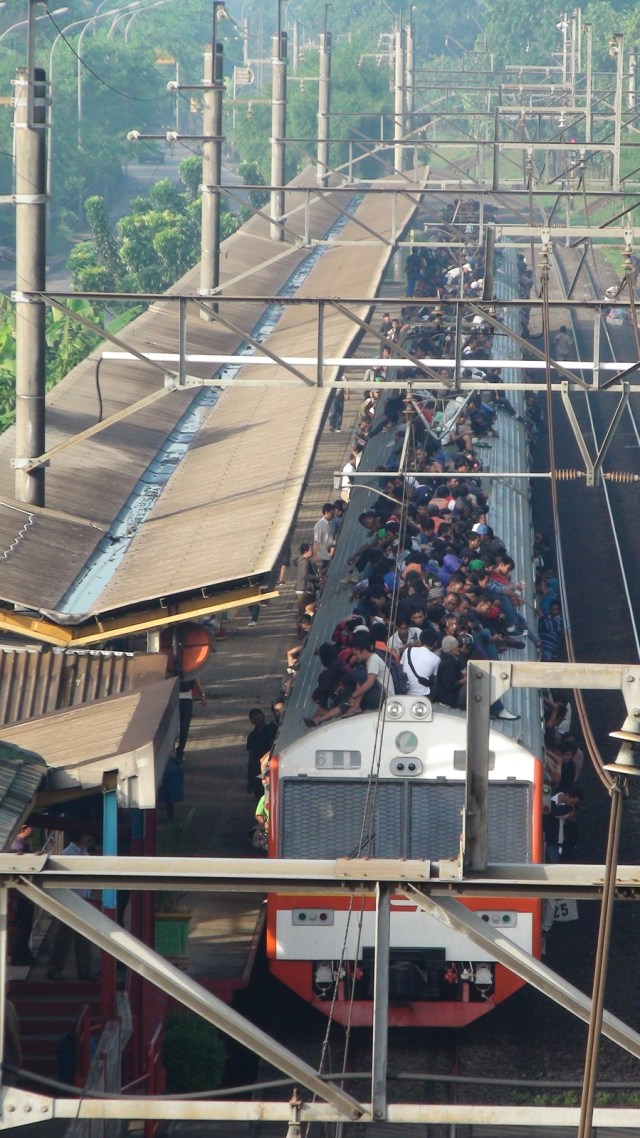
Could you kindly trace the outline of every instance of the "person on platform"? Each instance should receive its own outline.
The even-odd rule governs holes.
[[[89,981],[95,979],[92,973],[92,951],[90,942],[64,922],[55,921],[55,930],[47,974],[49,980],[60,980],[63,974],[72,944],[74,948],[76,966],[79,979]],[[63,850],[63,856],[89,856],[90,835],[81,833],[70,836],[71,840]],[[74,891],[80,898],[88,899],[91,895],[91,889],[78,889]]]
[[[261,709],[255,707],[249,711],[249,719],[253,728],[246,737],[246,748],[248,755],[246,789],[248,794],[254,794],[257,802],[262,794],[262,788],[259,780],[260,776],[260,761],[263,755],[271,750],[277,731],[277,726],[276,722],[268,723]]]
[[[30,940],[34,915],[34,906],[32,902],[17,891],[14,898],[13,891],[10,895],[12,904],[13,916],[13,934],[11,938],[10,963],[15,966],[30,966],[36,964],[36,958],[30,950]],[[9,852],[21,855],[31,853],[30,840],[34,829],[26,823],[20,829],[16,837],[9,848]]]

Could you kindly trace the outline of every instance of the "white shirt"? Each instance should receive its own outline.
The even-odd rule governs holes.
[[[441,658],[425,646],[408,648],[402,657],[401,665],[409,685],[408,694],[428,696],[430,691],[430,685],[421,683],[417,676],[423,677],[428,680],[436,675]],[[409,662],[409,658],[417,674],[413,672]]]
[[[406,643],[401,640],[398,632],[394,633],[387,642],[387,646],[391,650],[401,655],[407,646],[419,645],[420,641],[420,629],[412,625],[408,631],[408,637]]]
[[[383,660],[373,651],[366,663],[367,672],[367,676],[374,674],[381,685],[387,693],[394,695],[394,689],[392,677],[390,672]]]

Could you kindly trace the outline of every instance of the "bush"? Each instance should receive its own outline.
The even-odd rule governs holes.
[[[162,1057],[167,1079],[167,1092],[175,1094],[213,1090],[220,1086],[224,1073],[227,1055],[226,1048],[215,1027],[195,1014],[188,1012],[170,1011],[165,1022],[162,1043]]]

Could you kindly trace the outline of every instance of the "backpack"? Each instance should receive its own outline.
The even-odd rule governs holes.
[[[397,660],[393,658],[392,654],[381,649],[375,648],[375,652],[387,667],[391,675],[395,695],[403,695],[408,693],[409,684],[406,676],[401,666]]]

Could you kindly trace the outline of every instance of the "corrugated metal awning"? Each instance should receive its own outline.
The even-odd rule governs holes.
[[[35,750],[41,757],[37,784],[30,783],[32,798],[46,772],[47,790],[61,792],[99,790],[106,774],[117,771],[118,805],[128,808],[148,809],[155,807],[157,790],[174,743],[177,727],[177,679],[152,684],[143,689],[61,710],[13,726],[0,728],[0,838],[2,819],[3,748],[6,743]]]
[[[9,496],[14,433],[8,431],[0,440],[0,492],[6,504],[0,507],[0,550],[4,551],[0,598],[51,615],[58,623],[78,623],[160,598],[173,598],[257,579],[271,570],[291,525],[320,430],[328,395],[323,389],[268,387],[282,372],[278,367],[246,364],[235,383],[206,415],[198,432],[131,541],[108,532],[179,419],[197,397],[191,391],[170,394],[96,436],[56,456],[46,474],[47,504],[57,512],[17,509]],[[304,290],[310,296],[375,294],[393,249],[371,243],[370,233],[351,220],[340,235],[360,246],[330,248],[312,269]],[[47,449],[79,432],[95,420],[94,363],[86,361],[57,386],[47,399]],[[100,371],[105,418],[163,385],[158,371],[141,363],[110,361]],[[255,218],[225,244],[221,263],[223,281],[266,261],[284,246],[270,240],[265,222]],[[177,308],[160,301],[120,335],[141,350],[176,351],[178,341]],[[267,343],[280,355],[316,355],[316,322],[311,307],[287,309]],[[405,229],[417,207],[414,199],[390,195],[368,197],[359,207],[356,216],[388,237]],[[229,353],[237,346],[239,337],[201,320],[194,304],[187,320],[187,350]],[[232,291],[273,294],[308,252],[292,246],[290,255],[267,268],[259,267]],[[335,310],[326,315],[324,341],[326,355],[346,356],[360,329]],[[310,206],[311,228],[316,237],[324,235],[337,217],[329,196]],[[106,552],[105,566],[83,594],[83,569],[93,557],[100,538]],[[234,322],[250,330],[265,306],[248,299],[242,314],[233,306]],[[195,270],[177,284],[182,291],[196,291]],[[303,233],[305,216],[303,209],[287,222]],[[242,389],[242,379],[257,376],[265,386]],[[102,534],[86,526],[88,520],[108,531]],[[289,193],[288,209],[296,197]]]

